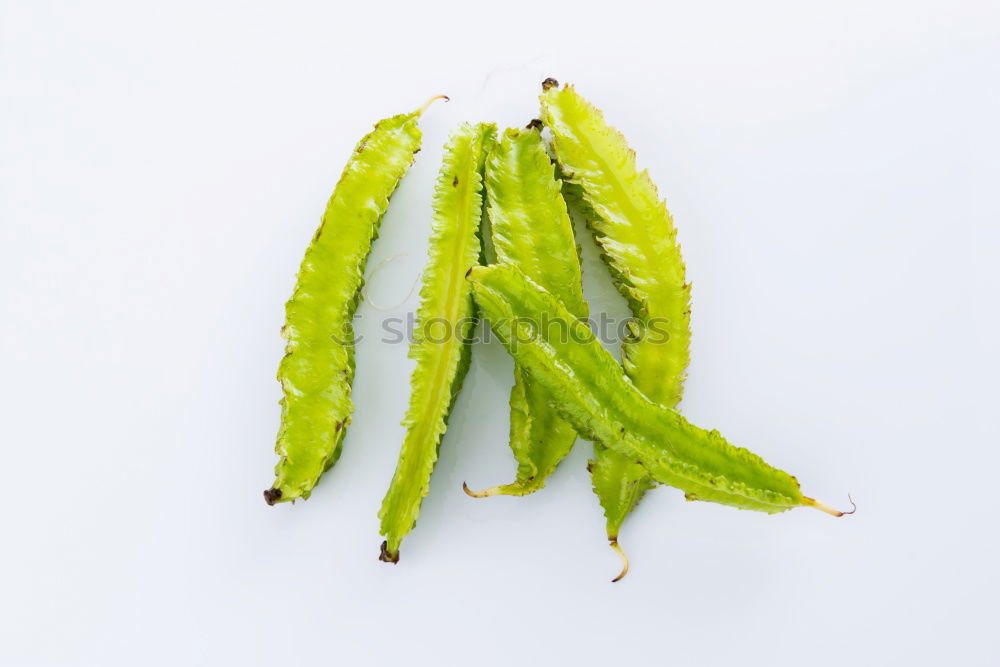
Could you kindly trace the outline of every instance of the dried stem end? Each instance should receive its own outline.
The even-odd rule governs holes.
[[[611,538],[610,543],[611,548],[616,552],[622,561],[623,566],[621,572],[612,580],[612,584],[619,581],[629,572],[629,562],[627,556],[616,540]]]
[[[269,506],[272,506],[281,499],[282,495],[282,490],[272,487],[264,491],[263,494],[265,501]]]
[[[379,560],[383,562],[395,564],[399,562],[399,555],[398,550],[395,554],[391,554],[388,549],[387,541],[383,541],[380,548]]]
[[[812,507],[830,515],[838,518],[843,516],[852,514],[856,512],[857,507],[852,498],[848,495],[849,500],[852,505],[852,510],[848,511],[840,511],[832,508],[817,500],[806,497],[805,500],[805,505]]]
[[[463,482],[463,491],[469,496],[475,498],[483,498],[495,495],[497,494],[500,487],[493,487],[480,491],[472,491],[469,487],[466,482]]]
[[[447,103],[450,99],[448,96],[443,94],[432,97],[428,100],[420,107],[414,113],[419,116],[435,101],[439,99],[444,99]]]

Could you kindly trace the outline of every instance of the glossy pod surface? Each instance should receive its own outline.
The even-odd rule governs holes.
[[[390,197],[420,148],[421,133],[417,125],[421,110],[384,119],[358,143],[337,184],[316,233],[302,261],[293,295],[286,305],[286,322],[281,332],[288,343],[277,374],[283,391],[281,420],[276,447],[279,457],[274,485],[264,493],[267,503],[308,498],[319,477],[337,461],[353,407],[350,396],[355,367],[353,318],[363,284],[364,267]]]
[[[526,130],[508,129],[491,152],[486,169],[487,208],[496,256],[499,261],[517,264],[526,274],[553,294],[577,317],[586,318],[588,310],[583,297],[580,263],[572,226],[554,169],[538,128],[531,124]],[[548,392],[534,381],[517,365],[510,397],[510,446],[518,463],[515,482],[474,494],[480,496],[499,494],[525,495],[543,487],[547,478],[568,453],[576,439],[576,431],[551,408]]]
[[[469,275],[477,302],[494,330],[515,360],[549,391],[560,414],[581,434],[641,463],[656,481],[682,489],[688,499],[708,501],[772,514],[816,502],[803,496],[794,477],[773,467],[748,450],[730,445],[720,434],[693,426],[675,411],[651,401],[630,382],[612,356],[603,347],[587,325],[577,320],[558,300],[533,283],[511,264],[474,268]],[[564,321],[571,335],[565,337],[549,335],[549,328],[536,326],[545,315]]]
[[[406,433],[394,475],[379,512],[383,542],[380,559],[390,562],[397,562],[401,542],[415,524],[423,497],[427,495],[431,475],[450,411],[469,366],[471,342],[476,323],[475,307],[465,274],[480,258],[481,248],[479,232],[482,210],[483,170],[486,156],[495,141],[496,131],[492,124],[463,125],[453,132],[446,145],[433,202],[433,220],[427,262],[424,272],[413,342],[409,354],[417,362],[411,377],[410,404],[403,423]]]

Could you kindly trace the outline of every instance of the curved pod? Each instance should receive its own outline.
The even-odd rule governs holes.
[[[283,390],[281,421],[275,449],[281,458],[275,468],[276,480],[263,494],[268,504],[308,497],[322,474],[338,460],[353,407],[350,396],[355,368],[353,318],[363,284],[364,267],[392,193],[412,163],[422,141],[417,120],[433,99],[416,111],[384,119],[359,141],[337,184],[299,270],[293,294],[286,306],[286,321],[281,333],[288,343],[277,376]]]

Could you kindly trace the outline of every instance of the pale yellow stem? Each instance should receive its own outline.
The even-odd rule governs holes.
[[[435,101],[439,99],[443,99],[448,102],[451,99],[446,95],[436,95],[428,100],[420,107],[414,113],[419,116]]]
[[[475,498],[483,498],[495,495],[499,493],[500,486],[492,487],[479,491],[473,491],[468,487],[467,483],[463,482],[463,489],[468,496]]]
[[[857,506],[848,494],[849,501],[852,503],[852,511],[840,511],[832,508],[819,501],[811,498],[805,497],[805,504],[835,517],[841,517],[845,515],[853,514],[857,510]]]
[[[616,552],[621,559],[623,564],[622,570],[620,572],[612,581],[612,583],[620,581],[629,571],[629,562],[627,556],[616,540],[611,540],[610,543],[611,548]]]

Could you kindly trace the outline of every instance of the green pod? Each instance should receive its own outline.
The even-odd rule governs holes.
[[[467,271],[479,261],[481,252],[479,231],[483,204],[483,173],[486,156],[495,141],[496,129],[492,124],[481,123],[476,125],[463,124],[453,132],[447,143],[433,201],[433,221],[428,253],[429,258],[424,271],[413,341],[408,354],[417,362],[411,377],[410,404],[403,423],[406,433],[395,472],[380,509],[382,543],[380,560],[397,563],[401,542],[415,524],[423,497],[427,495],[431,476],[450,411],[470,363],[471,342],[476,324],[476,311],[469,284],[464,278]]]
[[[578,320],[557,299],[539,287],[511,264],[471,268],[469,276],[477,303],[496,334],[519,365],[548,390],[558,411],[580,434],[643,464],[655,481],[682,489],[687,499],[705,501],[774,514],[801,506],[812,506],[836,515],[842,514],[802,495],[796,478],[767,464],[756,454],[728,443],[719,433],[694,426],[675,411],[652,401],[636,388],[586,324]],[[564,323],[568,336],[552,335],[553,327],[539,326],[544,321]]]
[[[543,121],[552,130],[552,144],[564,178],[583,200],[588,221],[619,289],[640,321],[622,347],[622,363],[632,381],[646,393],[666,405],[675,405],[680,399],[689,356],[690,326],[690,292],[672,218],[648,173],[637,168],[635,155],[619,132],[607,124],[601,112],[569,86],[561,87],[551,79],[545,83],[541,98]],[[668,344],[650,340],[645,321],[655,321]]]
[[[605,513],[607,535],[610,545],[622,560],[622,569],[612,581],[617,582],[627,574],[629,569],[629,561],[618,541],[619,532],[622,524],[629,514],[638,504],[647,490],[653,487],[655,483],[645,467],[637,461],[595,441],[594,446],[594,457],[588,464],[593,489]]]
[[[508,129],[490,153],[486,170],[487,214],[491,224],[493,244],[498,261],[516,264],[531,279],[551,292],[577,317],[586,319],[589,310],[583,296],[580,262],[571,222],[561,192],[561,186],[554,174],[554,166],[546,151],[538,123],[534,122],[524,130]],[[570,451],[576,439],[576,431],[551,408],[549,394],[516,365],[510,399],[510,445],[518,465],[514,482],[477,492],[465,488],[469,495],[481,497],[499,494],[525,495],[542,488],[547,478]]]
[[[673,408],[681,399],[686,368],[689,360],[690,325],[689,286],[672,218],[647,172],[638,170],[634,154],[621,134],[606,122],[601,112],[569,86],[561,88],[551,78],[544,83],[541,98],[543,120],[553,132],[553,145],[569,195],[580,204],[616,284],[632,310],[634,324],[622,345],[622,364],[633,383],[651,400]],[[653,482],[642,466],[598,444],[590,467],[594,489],[605,512],[608,537],[616,551],[619,528]]]
[[[268,504],[308,497],[322,474],[338,460],[353,407],[350,395],[355,368],[353,319],[363,284],[364,267],[392,193],[412,163],[422,141],[417,121],[424,110],[438,96],[414,112],[394,116],[378,122],[372,131],[359,141],[337,184],[300,267],[293,295],[286,305],[286,321],[281,333],[288,343],[277,376],[283,390],[281,421],[275,449],[281,458],[275,468],[276,480],[263,494]]]

